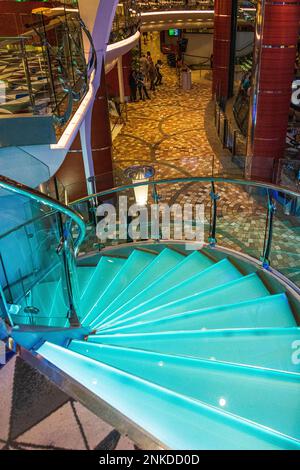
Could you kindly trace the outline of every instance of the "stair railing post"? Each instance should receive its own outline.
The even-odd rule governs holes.
[[[74,303],[74,296],[71,277],[72,277],[71,271],[72,267],[69,262],[69,255],[72,255],[69,245],[69,240],[71,236],[72,239],[71,228],[68,223],[64,223],[62,219],[62,215],[58,212],[58,225],[60,236],[60,243],[57,250],[58,254],[62,251],[62,260],[63,268],[65,275],[66,285],[68,298],[69,308],[68,314],[67,318],[72,322],[73,326],[80,324],[76,311]]]
[[[211,227],[209,240],[210,246],[214,247],[216,245],[217,241],[216,237],[217,223],[217,202],[220,198],[220,197],[216,192],[215,188],[215,184],[212,180],[211,185],[211,190],[210,195],[212,203],[212,210]]]
[[[264,250],[262,260],[262,264],[265,269],[268,269],[270,266],[270,256],[271,252],[273,235],[274,221],[274,217],[276,210],[276,202],[273,201],[272,196],[268,190],[268,199],[267,220],[265,238]]]
[[[9,308],[7,303],[5,295],[2,288],[1,283],[0,286],[0,298],[4,308],[5,312],[4,312],[8,320],[10,325],[13,329],[14,326],[14,323],[12,318],[10,314]]]

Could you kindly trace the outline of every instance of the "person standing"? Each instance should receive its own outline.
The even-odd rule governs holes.
[[[143,74],[147,81],[148,78],[149,68],[149,63],[144,53],[140,59],[140,68]]]
[[[137,98],[137,87],[136,72],[133,70],[131,70],[131,72],[129,76],[130,95],[130,98],[131,102],[135,102]]]
[[[163,74],[162,76],[161,69],[163,65],[161,60],[158,60],[155,66],[157,78],[156,79],[155,85],[158,86],[162,84]]]
[[[151,99],[150,98],[145,85],[145,77],[141,70],[137,74],[136,78],[137,80],[137,86],[139,94],[139,96],[141,100],[145,100],[144,96],[146,96],[147,99]]]

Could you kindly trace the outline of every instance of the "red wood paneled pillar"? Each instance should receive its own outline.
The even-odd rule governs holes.
[[[92,115],[91,134],[91,142],[94,171],[96,178],[96,190],[99,191],[113,187],[112,166],[112,142],[108,104],[106,91],[105,70],[103,65],[102,70],[100,89],[99,87],[94,104]],[[81,143],[80,138],[78,134],[63,164],[57,173],[57,177],[67,189],[70,200],[74,200],[87,195],[87,189]]]
[[[254,179],[263,179],[270,182],[275,179],[278,160],[284,156],[289,110],[291,99],[291,86],[293,78],[299,31],[300,11],[300,1],[293,1],[279,3],[274,1],[264,0],[259,0],[257,14],[254,57],[253,80],[251,92],[248,140],[248,176]]]
[[[105,72],[105,66],[102,67],[101,82],[100,87],[99,87],[94,104],[92,118],[92,137],[91,141],[95,173],[95,175],[101,174],[105,171],[111,171],[112,167],[112,138],[111,134],[109,110],[107,96],[107,92]]]
[[[213,95],[215,95],[222,100],[226,100],[228,95],[230,58],[232,21],[232,0],[215,0],[214,31],[213,56],[213,90],[212,88]]]

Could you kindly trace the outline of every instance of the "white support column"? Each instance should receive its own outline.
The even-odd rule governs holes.
[[[119,90],[119,94],[120,102],[121,104],[125,102],[125,98],[124,81],[123,65],[122,56],[119,56],[117,60],[118,74]]]
[[[94,193],[94,184],[88,181],[88,179],[95,176],[94,166],[93,159],[91,141],[91,127],[92,109],[90,109],[87,114],[85,119],[80,128],[80,136],[84,166],[86,182],[87,186],[87,191],[89,195]]]

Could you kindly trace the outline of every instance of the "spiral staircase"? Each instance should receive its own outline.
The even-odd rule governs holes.
[[[245,276],[227,257],[217,263],[205,251],[194,251],[187,255],[160,245],[159,250],[143,248],[135,249],[127,256],[116,254],[102,257],[95,268],[85,267],[78,268],[82,323],[89,333],[80,339],[72,339],[62,346],[46,340],[35,352],[62,371],[151,435],[165,447],[179,449],[300,449],[300,421],[299,390],[300,366],[291,361],[292,346],[300,337],[300,333],[285,293],[273,295],[256,272]],[[37,301],[44,299],[44,312],[52,312],[57,299],[45,294],[45,290],[53,291],[50,285],[36,291]]]
[[[87,197],[68,207],[36,191],[0,177],[1,226],[6,228],[9,220],[10,230],[0,234],[0,296],[1,336],[9,348],[14,344],[21,357],[51,380],[65,392],[126,434],[143,449],[300,449],[300,368],[299,289],[292,281],[299,273],[297,245],[299,226],[297,217],[282,214],[285,225],[274,223],[274,205],[271,186],[265,188],[263,183],[212,178],[212,187],[238,185],[251,189],[251,198],[257,188],[261,208],[263,190],[268,197],[264,257],[262,261],[217,244],[216,235],[225,238],[216,208],[220,198],[212,197],[213,216],[209,224],[209,241],[198,247],[193,242],[158,239],[109,243],[95,248],[93,236],[96,221],[94,207],[106,198],[118,205],[117,194],[124,194],[125,186]],[[272,268],[271,238],[278,232],[285,236],[285,251],[279,251],[280,256],[295,260],[285,277]],[[155,188],[153,196],[170,194],[173,180],[142,183]],[[185,185],[188,179],[176,180],[175,190],[180,196],[179,186]],[[200,188],[211,179],[193,178]],[[125,187],[131,196],[139,183]],[[280,188],[288,194],[298,199],[299,194]],[[253,234],[248,228],[246,234],[247,244]],[[230,221],[230,229],[234,230],[235,219]],[[21,221],[23,203],[25,220]],[[169,190],[165,193],[162,188],[165,184]],[[7,331],[3,335],[3,320]]]

